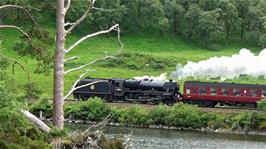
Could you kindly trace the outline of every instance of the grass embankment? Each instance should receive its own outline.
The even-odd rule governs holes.
[[[127,126],[135,126],[139,127],[158,126],[172,127],[183,128],[198,129],[208,131],[214,131],[218,129],[229,130],[249,131],[252,130],[262,130],[266,128],[266,117],[265,113],[248,112],[240,113],[207,112],[201,111],[198,107],[181,103],[178,103],[171,107],[164,105],[160,105],[156,108],[145,108],[137,106],[133,107],[125,108],[119,108],[111,107],[99,99],[91,99],[88,101],[80,102],[76,104],[69,104],[65,105],[65,116],[67,119],[70,118],[76,120],[91,121],[98,122],[107,117],[107,115],[111,114],[111,118],[110,122],[117,123]],[[52,106],[46,100],[41,104],[37,103],[31,106],[30,111],[37,114],[41,109],[44,113],[47,118],[51,117],[52,111]]]
[[[117,77],[130,78],[134,76],[151,75],[158,75],[165,72],[169,73],[174,70],[177,63],[185,64],[188,61],[197,61],[207,59],[212,56],[231,55],[239,52],[240,48],[251,48],[256,54],[260,51],[256,48],[238,44],[231,44],[225,45],[218,50],[209,50],[202,48],[196,44],[184,41],[178,37],[171,34],[166,34],[162,37],[157,33],[124,33],[121,38],[124,45],[124,53],[117,55],[117,59],[110,60],[106,62],[102,62],[90,67],[92,71],[88,73],[89,76],[94,77],[101,77],[106,78]],[[36,74],[34,73],[37,63],[34,58],[27,56],[21,57],[13,50],[14,44],[19,38],[20,34],[15,31],[6,29],[0,31],[0,37],[2,40],[2,45],[0,48],[1,53],[21,61],[30,72],[33,81],[39,88],[45,92],[46,96],[52,97],[52,81],[53,77],[52,70],[53,72],[52,65],[49,72],[44,74]],[[110,55],[115,54],[118,48],[118,43],[115,36],[108,37],[104,35],[105,36],[99,36],[86,41],[73,50],[65,57],[78,56],[81,58],[66,64],[66,69],[84,64],[98,58],[104,57],[106,51]],[[65,75],[65,85],[66,92],[82,71],[78,71]],[[247,77],[244,77],[230,81],[245,83],[265,83],[265,79],[259,79]],[[26,76],[23,71],[18,69],[15,73],[15,77],[18,82],[25,83],[27,82]],[[82,36],[82,33],[73,35],[66,41],[66,45],[69,45],[74,42]],[[52,53],[54,50],[54,44],[49,49]],[[51,34],[54,35],[54,30],[50,30]],[[184,80],[180,80],[181,84]],[[192,78],[188,78],[190,81]]]

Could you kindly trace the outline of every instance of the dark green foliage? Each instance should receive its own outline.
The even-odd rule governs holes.
[[[6,69],[9,65],[9,61],[6,59],[0,56],[0,67],[2,71],[1,72]]]
[[[241,128],[246,130],[248,129],[252,129],[257,128],[259,121],[260,123],[263,119],[265,122],[265,118],[261,117],[258,113],[254,112],[247,112],[243,113],[236,115],[231,118],[231,128],[233,129],[237,129]]]
[[[265,48],[265,26],[266,2],[262,0],[176,0],[111,0],[99,0],[95,2],[95,7],[103,9],[105,11],[97,10],[93,10],[91,13],[78,28],[75,32],[81,33],[82,30],[93,31],[110,27],[114,22],[119,23],[122,29],[123,33],[127,32],[131,33],[136,31],[141,32],[144,30],[156,30],[161,33],[162,36],[165,31],[170,31],[188,40],[201,41],[201,44],[206,47],[210,47],[210,44],[221,44],[225,42],[230,42],[231,40],[240,42],[243,41],[252,44],[259,45]],[[54,8],[55,2],[53,1],[46,2],[38,0],[35,1],[31,0],[27,1],[23,0],[15,0],[9,1],[5,0],[0,2],[0,4],[16,4],[24,6],[30,6],[26,8],[40,20],[48,16],[52,19],[55,19],[55,13]],[[32,23],[23,11],[15,9],[10,9],[0,13],[0,19],[4,22],[16,22],[13,24],[19,24],[27,19],[29,23],[25,23],[26,27],[32,25]],[[76,21],[86,10],[90,6],[90,2],[77,1],[73,1],[71,6],[66,16],[66,20],[70,22]],[[41,39],[41,46],[41,51],[45,51],[46,47]],[[21,43],[18,43],[17,47],[26,46]],[[45,53],[46,56],[42,56],[42,60],[49,58]],[[31,8],[37,8],[37,10]],[[43,71],[43,68],[39,70]]]
[[[155,125],[168,125],[167,122],[167,118],[169,117],[167,117],[171,111],[170,110],[166,105],[159,105],[159,107],[158,108],[154,108],[149,111],[150,120],[150,124],[151,123]]]
[[[266,98],[263,99],[257,102],[257,104],[258,108],[262,109],[266,111]]]
[[[266,33],[262,34],[259,38],[259,44],[262,48],[266,48]]]
[[[42,28],[38,28],[32,27],[30,31],[28,31],[28,33],[31,38],[31,42],[25,42],[24,36],[22,36],[22,40],[16,42],[14,48],[13,48],[19,55],[24,56],[29,55],[35,58],[38,62],[37,68],[36,68],[35,72],[39,73],[42,72],[47,72],[51,67],[53,61],[53,57],[49,51],[50,46],[54,45],[53,44],[53,40],[49,34],[48,31]]]
[[[27,97],[29,99],[39,99],[41,94],[44,92],[35,84],[37,83],[31,82],[30,84],[28,83],[23,86],[23,87],[25,91],[25,97]]]
[[[66,106],[65,110],[66,116],[67,117],[69,117],[71,114],[71,117],[77,119],[81,119],[95,121],[100,121],[104,118],[107,117],[111,110],[110,109],[103,101],[98,98],[92,98],[94,99],[90,99],[87,101],[83,101],[75,104],[70,107]]]
[[[66,137],[67,135],[67,130],[65,129],[61,130],[63,129],[53,128],[52,128],[49,133],[49,137],[53,138],[60,137]]]
[[[116,121],[117,122],[127,125],[136,125],[147,126],[148,124],[149,117],[148,112],[143,108],[139,107],[135,106],[137,107],[134,107],[126,109],[116,109],[112,111],[112,115],[114,115],[114,118],[117,118]]]
[[[154,57],[150,55],[141,54],[137,53],[122,53],[120,54],[115,56],[116,58],[109,59],[98,63],[97,65],[105,67],[116,67],[132,69],[137,70],[145,69],[156,70],[166,70],[164,69],[175,67],[177,62],[176,60],[170,58],[166,58]]]
[[[45,99],[41,99],[37,101],[28,108],[30,108],[30,112],[31,112],[36,115],[39,115],[41,110],[43,114],[43,116],[47,117],[51,117],[52,115],[52,100],[51,100],[44,98]]]
[[[208,112],[210,113],[203,113],[201,116],[201,121],[203,125],[203,126],[207,126],[213,129],[224,128],[228,127],[226,123],[226,121],[227,117],[224,114],[212,112]]]
[[[88,17],[84,26],[92,26],[91,29],[95,29],[99,26],[102,28],[109,28],[113,21],[118,22],[122,27],[122,31],[130,31],[157,30],[163,35],[164,31],[170,30],[174,33],[183,37],[188,40],[201,41],[201,44],[206,47],[212,49],[211,44],[221,44],[225,41],[229,42],[232,38],[236,41],[243,41],[261,46],[265,46],[265,42],[263,34],[265,34],[265,26],[266,2],[259,0],[191,0],[184,1],[182,0],[119,0],[112,1],[106,0],[100,0],[96,2],[96,7],[106,9],[106,11],[95,11]],[[89,4],[85,4],[76,0],[72,6],[68,15],[67,16],[72,22],[85,11]]]
[[[25,108],[23,97],[24,95],[18,92],[20,91],[8,80],[4,80],[6,81],[0,81],[0,137],[0,148],[50,148],[50,146],[46,143],[47,139],[45,135],[37,129],[24,117],[20,111],[21,109]]]
[[[181,103],[177,103],[172,107],[170,112],[167,117],[167,121],[166,123],[171,126],[182,127],[187,127],[200,128],[202,127],[201,114],[200,110],[195,106],[193,106]]]

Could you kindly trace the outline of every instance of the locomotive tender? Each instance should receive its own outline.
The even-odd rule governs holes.
[[[78,89],[73,92],[74,98],[79,99],[85,100],[91,97],[99,97],[109,102],[114,101],[126,101],[131,102],[152,103],[158,103],[162,102],[168,104],[172,104],[176,102],[180,95],[179,90],[179,86],[177,83],[170,80],[169,82],[162,82],[150,80],[142,80],[128,79],[114,78],[110,79],[92,78],[87,77],[79,82],[76,86],[86,85],[84,84],[94,83],[90,85],[79,89]]]
[[[92,97],[99,97],[105,100],[110,102],[115,101],[128,102],[132,102],[149,103],[156,104],[161,102],[167,104],[172,104],[178,101],[182,101],[187,103],[196,104],[200,106],[204,106],[213,107],[219,103],[220,105],[255,106],[257,102],[266,96],[266,85],[250,84],[222,83],[190,81],[186,81],[184,84],[183,95],[181,95],[179,85],[171,80],[167,82],[163,82],[146,79],[146,80],[125,79],[117,78],[108,79],[96,78],[91,78],[87,77],[79,82],[77,86],[93,83],[85,87],[77,89],[73,92],[74,98],[80,100],[84,100],[88,99]]]

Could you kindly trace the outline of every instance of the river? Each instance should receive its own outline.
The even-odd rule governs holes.
[[[170,130],[156,129],[131,128],[125,127],[107,127],[105,133],[109,136],[113,136],[119,134],[129,134],[132,132],[133,145],[135,149],[188,149],[192,148],[201,149],[257,149],[266,149],[266,136],[243,135],[233,134],[204,133],[203,132],[187,131]],[[86,128],[86,125],[71,124],[71,129],[82,129]]]

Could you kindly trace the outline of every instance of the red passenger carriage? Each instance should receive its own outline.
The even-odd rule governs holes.
[[[183,97],[182,98],[185,102],[189,103],[196,104],[203,106],[213,107],[214,106],[218,103],[220,103],[220,105],[233,105],[252,106],[256,106],[256,102],[265,97],[266,93],[266,85],[243,84],[227,83],[215,83],[205,82],[187,81],[184,85]]]

